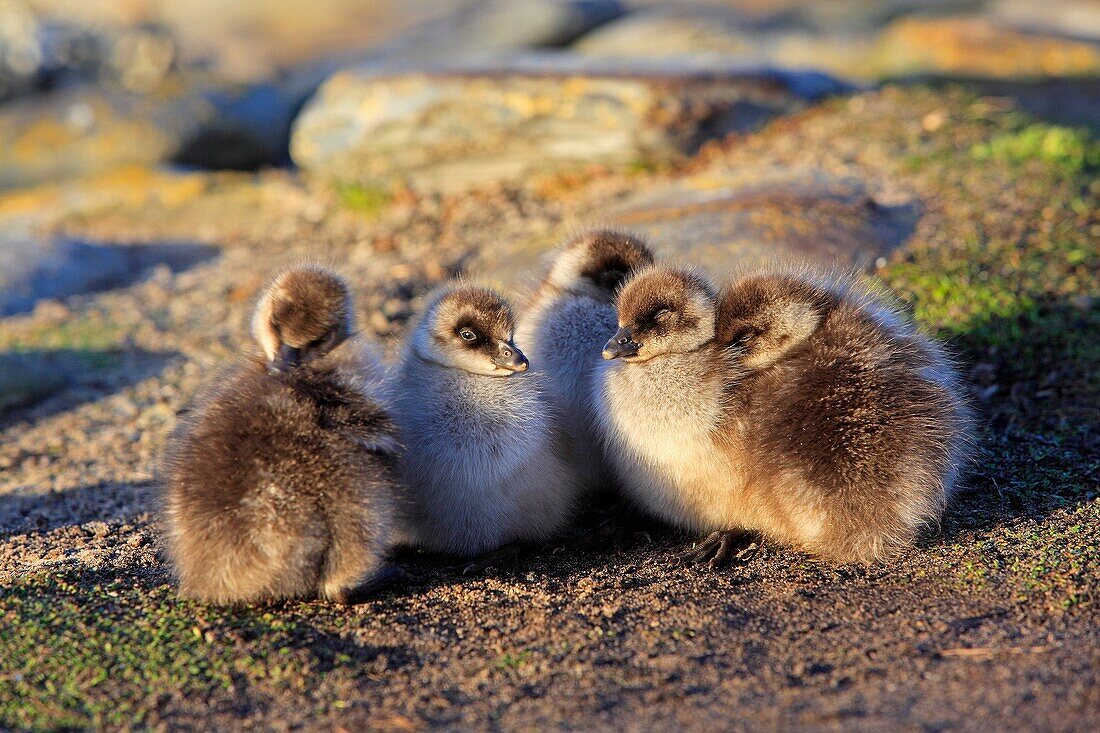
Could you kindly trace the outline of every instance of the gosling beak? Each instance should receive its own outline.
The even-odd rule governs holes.
[[[498,355],[492,359],[493,364],[498,367],[513,372],[525,372],[529,367],[529,362],[523,353],[510,342],[498,341]]]
[[[271,362],[269,367],[272,372],[281,373],[286,372],[300,365],[301,361],[301,357],[299,349],[284,343],[279,346],[278,352]]]
[[[602,352],[603,359],[610,360],[622,357],[628,357],[636,355],[641,345],[633,341],[631,331],[626,328],[620,328],[616,333],[605,345]]]

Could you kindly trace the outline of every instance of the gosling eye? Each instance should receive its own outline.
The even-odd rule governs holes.
[[[671,310],[666,309],[662,309],[655,314],[654,318],[659,322],[666,322],[672,317],[673,313]]]
[[[476,340],[477,336],[475,332],[468,328],[464,328],[460,330],[460,335],[463,340],[467,342],[472,342]]]

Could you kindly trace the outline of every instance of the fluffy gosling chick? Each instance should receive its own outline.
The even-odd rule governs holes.
[[[362,379],[359,346],[352,340],[353,308],[345,283],[329,271],[304,266],[281,274],[264,292],[254,315],[253,332],[263,352],[246,358],[206,392],[171,438],[164,466],[164,497],[169,555],[185,596],[223,603],[319,595],[339,603],[356,603],[393,576],[394,570],[384,564],[397,509],[396,426]]]
[[[405,524],[403,542],[434,551],[471,558],[510,542],[543,540],[562,527],[570,517],[578,485],[561,458],[550,414],[535,375],[516,374],[528,370],[528,360],[513,341],[514,319],[510,305],[494,291],[470,285],[455,285],[435,292],[406,344],[398,369],[395,410],[405,450],[401,472],[413,500]]]
[[[547,396],[555,410],[555,425],[565,442],[567,461],[585,487],[598,487],[606,484],[609,477],[597,437],[591,403],[591,375],[600,362],[600,348],[616,324],[615,293],[632,271],[652,263],[654,258],[644,243],[626,234],[603,230],[584,234],[572,240],[558,252],[547,275],[517,327],[517,338],[524,346],[537,372],[543,375]]]
[[[737,279],[719,297],[706,281],[691,273],[659,267],[642,272],[625,286],[618,299],[619,330],[605,345],[606,367],[598,378],[598,415],[624,487],[639,503],[677,526],[713,532],[699,558],[722,562],[736,530],[753,530],[836,561],[874,561],[912,542],[922,525],[938,520],[966,453],[968,416],[955,373],[943,351],[856,283],[795,274],[755,274]]]

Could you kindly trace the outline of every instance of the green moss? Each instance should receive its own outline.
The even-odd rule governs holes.
[[[498,670],[515,669],[531,661],[533,654],[531,651],[521,651],[516,653],[506,653],[501,656],[495,665]]]
[[[239,690],[260,685],[268,692],[304,695],[317,682],[313,671],[322,667],[329,682],[357,676],[362,660],[335,650],[318,628],[338,628],[344,619],[325,619],[307,604],[288,604],[273,612],[259,608],[221,608],[177,599],[174,587],[137,576],[45,573],[23,577],[0,591],[0,729],[51,730],[61,728],[147,728],[158,711],[182,700],[230,698]],[[308,625],[299,621],[303,612],[311,616]],[[315,701],[323,711],[333,701]]]
[[[341,183],[336,185],[336,191],[341,204],[345,208],[371,218],[377,217],[393,200],[392,194],[385,190],[380,188],[351,183]]]
[[[1077,173],[1100,167],[1100,142],[1094,141],[1086,128],[1074,128],[1042,123],[1033,123],[1018,131],[998,135],[986,142],[971,147],[971,155],[977,160],[997,160],[1014,164],[1024,164],[1034,160],[1041,160],[1058,166],[1071,173]]]

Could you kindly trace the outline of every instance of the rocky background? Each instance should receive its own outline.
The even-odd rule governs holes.
[[[1090,0],[445,0],[236,0],[0,0],[0,729],[522,729],[1095,730],[1100,724],[1100,147],[1100,3]],[[784,256],[863,269],[893,288],[920,323],[958,353],[982,419],[980,456],[944,521],[915,550],[880,568],[834,567],[777,546],[722,572],[679,567],[675,557],[695,539],[596,500],[561,541],[498,567],[472,569],[412,552],[399,557],[417,576],[410,586],[348,611],[317,602],[225,609],[178,601],[159,551],[154,494],[157,457],[180,409],[248,344],[247,319],[256,291],[277,266],[305,258],[337,265],[355,284],[363,329],[392,349],[425,291],[458,273],[484,278],[523,302],[549,249],[590,225],[618,226],[648,238],[662,255],[697,262],[718,279],[741,262]]]

